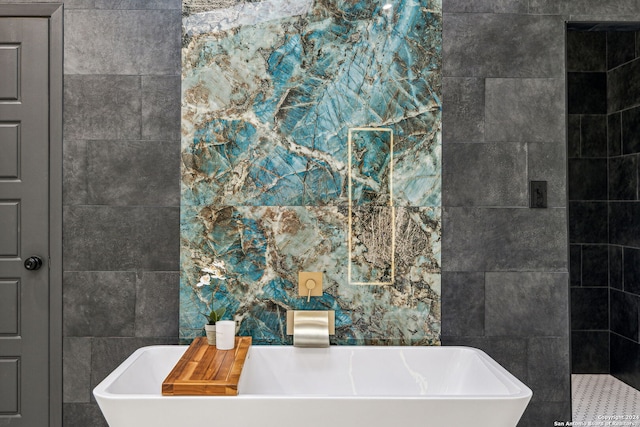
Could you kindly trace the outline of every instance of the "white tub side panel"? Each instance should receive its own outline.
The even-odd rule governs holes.
[[[207,424],[214,421],[218,425],[224,424],[239,427],[261,426],[266,427],[327,427],[350,427],[356,425],[364,425],[370,427],[387,427],[391,425],[406,427],[440,426],[447,427],[515,427],[526,406],[528,399],[510,400],[470,400],[466,401],[444,400],[318,399],[278,399],[225,397],[213,398],[185,398],[167,397],[147,400],[99,402],[110,427],[138,427],[142,426],[169,427]]]

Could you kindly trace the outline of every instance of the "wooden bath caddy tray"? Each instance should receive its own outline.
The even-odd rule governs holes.
[[[201,395],[224,396],[234,396],[238,394],[238,384],[241,372],[249,349],[251,345],[251,337],[236,337],[235,346],[233,350],[217,350],[215,345],[208,345],[206,337],[198,337],[192,343],[162,384],[162,395],[171,396]]]

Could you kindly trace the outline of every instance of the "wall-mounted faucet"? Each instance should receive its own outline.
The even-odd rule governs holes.
[[[293,343],[295,347],[327,347],[330,345],[329,340],[329,335],[335,335],[335,311],[331,310],[327,311],[317,310],[289,310],[287,313],[287,335],[293,335]]]

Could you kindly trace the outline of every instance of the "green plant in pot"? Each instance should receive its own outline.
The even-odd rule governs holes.
[[[216,322],[221,319],[226,311],[226,307],[222,307],[218,309],[212,309],[209,314],[202,313],[207,319],[207,323],[204,327],[207,339],[209,345],[216,345]]]

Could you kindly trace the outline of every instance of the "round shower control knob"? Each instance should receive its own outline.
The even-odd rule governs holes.
[[[316,284],[316,282],[312,279],[307,279],[305,285],[308,291],[307,302],[310,302],[311,292],[311,290],[315,288]]]
[[[37,256],[31,256],[25,260],[24,265],[27,270],[37,270],[42,267],[43,262],[41,258]]]
[[[308,279],[305,284],[306,288],[309,290],[311,290],[315,288],[316,284],[315,280],[311,279]]]

